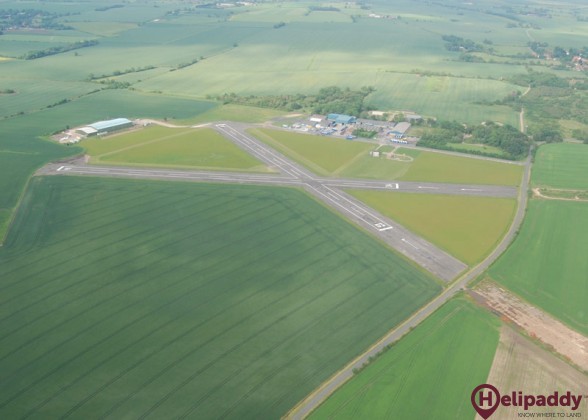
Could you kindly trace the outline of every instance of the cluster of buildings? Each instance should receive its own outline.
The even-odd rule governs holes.
[[[400,122],[396,123],[388,121],[383,121],[363,119],[348,115],[331,113],[325,116],[319,115],[312,115],[309,119],[309,124],[296,124],[291,127],[301,131],[313,131],[323,135],[332,135],[332,134],[344,136],[349,139],[355,138],[352,133],[357,129],[376,132],[379,138],[384,138],[392,142],[405,144],[409,142],[404,139],[411,126],[411,122]]]

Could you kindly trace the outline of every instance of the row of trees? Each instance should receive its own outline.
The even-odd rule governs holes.
[[[79,41],[74,43],[61,46],[57,46],[48,48],[43,50],[33,51],[27,53],[20,58],[27,60],[37,59],[43,57],[62,53],[70,51],[93,46],[98,45],[98,40],[86,40],[84,41]]]
[[[320,89],[318,93],[314,95],[297,94],[287,95],[253,96],[240,96],[234,93],[227,93],[220,95],[207,97],[210,99],[215,99],[226,104],[230,103],[290,111],[303,110],[319,114],[336,113],[360,116],[373,109],[365,104],[365,98],[370,94],[376,90],[372,87],[363,87],[359,90],[352,90],[348,88],[342,89],[336,86],[331,86]]]

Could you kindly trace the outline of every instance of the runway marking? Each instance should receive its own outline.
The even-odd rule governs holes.
[[[420,249],[413,244],[404,238],[402,238],[401,241],[404,242],[412,247],[417,250]]]
[[[418,189],[439,189],[439,187],[425,186],[418,186]]]
[[[366,215],[362,214],[357,214],[357,213],[335,201],[327,195],[325,194],[315,187],[309,184],[305,184],[314,190],[319,194],[326,198],[331,202],[339,207],[345,211],[350,213],[365,223],[368,223],[362,218]]]
[[[399,189],[399,184],[397,183],[389,183],[385,185],[385,188],[398,189]]]
[[[57,170],[58,172],[62,170],[64,167],[65,166],[60,166]]]
[[[388,230],[393,229],[393,227],[381,222],[373,225],[379,230],[377,231],[384,231]]]
[[[459,190],[464,191],[483,191],[482,189],[466,188],[462,188]]]

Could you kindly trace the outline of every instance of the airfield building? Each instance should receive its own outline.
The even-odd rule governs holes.
[[[327,116],[327,120],[335,122],[337,124],[351,124],[356,122],[356,117],[342,114],[328,114]]]
[[[134,123],[128,119],[124,118],[117,118],[115,119],[95,122],[87,126],[76,129],[77,133],[85,137],[100,135],[132,127]]]
[[[388,133],[393,136],[397,139],[402,139],[405,135],[406,131],[411,127],[411,124],[407,122],[401,122],[397,124],[396,124],[393,129]]]

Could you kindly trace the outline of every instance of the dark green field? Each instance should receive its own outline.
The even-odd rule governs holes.
[[[464,298],[456,298],[447,303],[413,331],[337,391],[312,415],[310,419],[434,419],[474,419],[475,413],[469,401],[470,393],[474,387],[486,381],[498,342],[500,322],[488,312],[473,305]]]
[[[145,414],[153,418],[278,418],[321,382],[439,291],[439,287],[427,276],[297,190],[67,177],[34,178],[0,255],[0,361],[1,381],[0,418],[18,418],[29,415],[38,418],[137,418]]]
[[[490,270],[491,277],[532,303],[547,311],[581,333],[588,335],[588,203],[550,200],[534,200],[530,200],[526,218],[520,233],[512,245]]]

